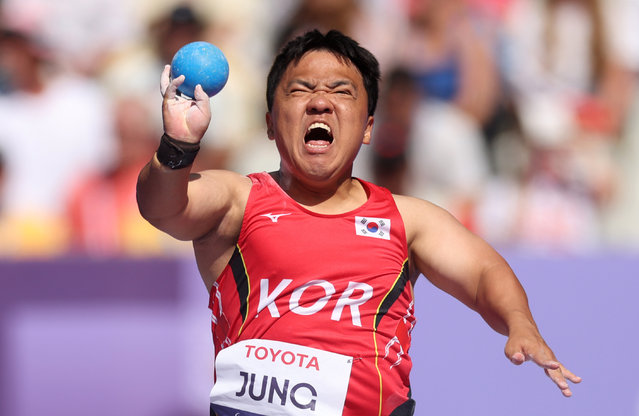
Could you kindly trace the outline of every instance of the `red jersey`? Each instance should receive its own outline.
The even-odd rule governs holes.
[[[253,182],[235,252],[211,291],[212,329],[216,355],[216,382],[211,395],[212,409],[219,415],[256,415],[339,414],[356,416],[367,415],[411,415],[415,406],[410,394],[409,376],[411,361],[409,356],[410,334],[415,323],[413,290],[409,279],[407,245],[403,221],[389,190],[360,180],[368,195],[368,201],[355,210],[339,215],[317,214],[303,207],[287,195],[267,172],[249,175]],[[328,396],[336,403],[324,403]]]

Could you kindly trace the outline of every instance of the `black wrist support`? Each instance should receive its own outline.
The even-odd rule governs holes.
[[[181,169],[190,166],[193,162],[200,148],[199,144],[186,142],[174,139],[166,134],[163,134],[157,152],[157,158],[160,163],[172,169]]]

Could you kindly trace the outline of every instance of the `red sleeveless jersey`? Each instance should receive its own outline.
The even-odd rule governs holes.
[[[303,346],[347,357],[350,373],[346,370],[343,406],[337,414],[350,415],[411,415],[415,404],[410,397],[409,373],[412,365],[409,355],[410,334],[415,323],[413,289],[409,279],[407,245],[403,222],[390,191],[360,179],[368,195],[368,201],[355,210],[340,215],[323,215],[308,210],[289,197],[267,173],[249,175],[253,183],[246,207],[241,230],[234,254],[212,289],[209,306],[212,312],[212,329],[217,361],[226,348],[242,344],[241,351],[230,360],[233,367],[240,361],[252,359],[283,367],[279,375],[257,373],[249,369],[233,369],[232,373],[240,375],[239,382],[226,394],[234,400],[254,402],[260,406],[291,407],[292,411],[263,410],[265,415],[318,414],[322,392],[311,382],[296,382],[289,377],[286,368],[303,369],[308,374],[322,372],[322,379],[332,377],[320,356],[296,347]],[[212,406],[218,415],[231,414],[256,415],[260,412],[236,412],[243,406],[232,407],[228,402],[217,408],[212,394]],[[254,340],[278,341],[277,346],[255,344]],[[220,380],[220,369],[216,369],[216,385]]]

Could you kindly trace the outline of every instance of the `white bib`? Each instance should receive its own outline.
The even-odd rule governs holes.
[[[239,342],[220,351],[216,358],[216,382],[211,392],[211,405],[219,416],[298,416],[307,415],[338,416],[342,414],[351,371],[352,358],[347,356],[317,349],[283,342],[268,340],[247,340]]]

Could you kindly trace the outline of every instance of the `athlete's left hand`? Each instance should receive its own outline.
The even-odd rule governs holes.
[[[559,388],[565,397],[571,397],[572,395],[568,381],[575,383],[581,382],[581,377],[577,376],[561,364],[556,358],[553,352],[548,346],[534,326],[528,328],[520,328],[511,331],[505,347],[505,353],[508,359],[516,365],[520,365],[527,361],[532,361],[544,369],[546,374]]]

